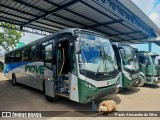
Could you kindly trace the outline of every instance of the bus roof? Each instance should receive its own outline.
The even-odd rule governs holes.
[[[147,51],[137,51],[137,53],[148,53],[150,55],[159,55],[159,54]]]
[[[133,48],[133,47],[126,43],[115,42],[111,42],[112,45],[121,46],[128,46]]]
[[[48,40],[49,39],[50,39],[55,36],[59,34],[67,33],[68,32],[73,34],[74,36],[74,31],[80,31],[91,32],[95,34],[100,34],[98,35],[105,36],[102,34],[97,32],[84,29],[76,28],[67,28],[65,29],[64,29],[60,31],[47,36],[34,41],[27,44],[19,48],[17,48],[6,53],[7,54],[8,54],[15,51],[20,50],[28,46],[33,45],[40,42],[44,42]]]

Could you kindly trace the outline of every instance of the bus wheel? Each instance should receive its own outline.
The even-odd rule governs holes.
[[[45,94],[45,97],[47,101],[51,102],[55,102],[60,99],[59,98],[58,96],[55,96],[55,98],[49,96]]]
[[[12,76],[12,84],[14,87],[17,83],[16,82],[16,77],[14,73]]]
[[[56,101],[54,100],[56,99],[45,94],[45,99],[46,97],[47,101],[52,102]]]
[[[123,91],[124,90],[120,87],[118,87],[115,93],[117,94]]]
[[[141,75],[140,77],[140,84],[139,82],[138,87],[140,87],[144,86],[145,80]]]

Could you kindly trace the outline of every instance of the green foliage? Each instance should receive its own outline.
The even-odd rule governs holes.
[[[16,25],[11,24],[2,22],[0,22],[0,26],[4,27],[2,29],[2,31],[0,31],[0,46],[2,46],[5,51],[9,51],[11,49],[15,49],[13,48],[17,46],[16,45],[19,41],[22,36],[22,32],[12,29],[9,28],[16,28]]]

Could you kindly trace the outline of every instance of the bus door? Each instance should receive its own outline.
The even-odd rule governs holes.
[[[61,41],[57,43],[57,74],[58,78],[57,79],[57,86],[60,86],[58,92],[59,90],[59,94],[62,94],[68,97],[69,95],[69,79],[68,81],[69,77],[68,79],[70,64],[69,61],[69,48],[68,44],[69,40],[64,40],[66,41]]]
[[[54,82],[53,77],[54,79],[53,75],[54,77],[53,73],[54,75],[53,70],[53,63],[54,59],[53,52],[54,54],[53,44],[51,43],[44,45],[44,75],[46,79],[45,78],[44,85],[45,91],[45,95],[50,96],[54,98],[55,96],[55,89]]]
[[[140,67],[141,71],[145,74],[146,78],[146,81],[149,81],[147,82],[151,81],[151,77],[153,74],[152,68],[153,66],[151,62],[150,56],[148,54],[144,54],[140,56],[139,57],[139,62],[141,63]]]

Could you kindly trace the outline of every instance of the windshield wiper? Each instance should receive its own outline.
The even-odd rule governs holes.
[[[99,65],[96,73],[95,72],[96,76],[99,72],[102,62],[105,63],[106,58],[106,54],[104,48],[105,47],[100,46],[100,57],[102,61],[101,61]],[[106,68],[106,63],[105,66],[105,71],[107,67]]]
[[[106,51],[105,51],[103,46],[101,46],[100,51],[100,57],[102,60],[102,62],[100,62],[100,66],[99,64],[96,74],[95,72],[96,76],[98,74],[102,63],[106,64],[105,65],[105,69],[103,69],[107,72],[108,71],[106,63],[108,61],[105,61],[109,59],[107,59],[107,55]],[[111,62],[113,68],[115,71],[115,65],[114,67],[113,62]]]

